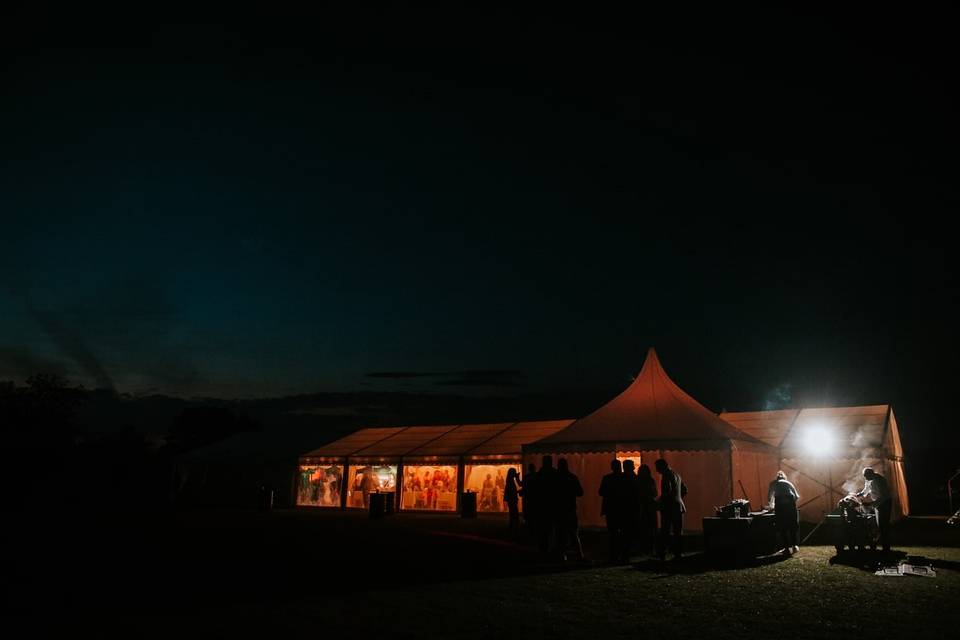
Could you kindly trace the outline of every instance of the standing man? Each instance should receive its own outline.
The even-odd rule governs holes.
[[[531,535],[535,538],[536,536],[537,522],[540,498],[536,481],[537,479],[537,471],[534,463],[529,463],[527,470],[520,483],[521,489],[519,494],[523,500],[523,519]]]
[[[638,473],[638,495],[640,506],[639,535],[641,546],[641,551],[648,556],[653,558],[656,554],[657,524],[657,486],[648,464],[641,464]]]
[[[782,470],[777,472],[775,479],[770,483],[768,491],[768,504],[773,506],[775,514],[775,523],[784,545],[783,552],[786,555],[799,551],[797,540],[799,517],[797,506],[799,495],[794,485],[786,479],[786,475]]]
[[[659,503],[661,522],[658,549],[658,555],[661,561],[666,559],[666,550],[669,545],[675,560],[680,559],[682,554],[682,537],[683,515],[685,508],[683,498],[686,493],[686,488],[679,474],[669,467],[665,459],[658,459],[655,463],[656,470],[661,476],[661,483]]]
[[[518,508],[520,494],[521,494],[519,473],[516,468],[510,467],[507,474],[503,496],[503,501],[509,511],[509,526],[511,534],[515,537],[519,535],[520,520],[520,516]]]
[[[610,464],[611,472],[602,478],[599,493],[602,499],[601,506],[601,516],[605,516],[609,537],[609,550],[608,561],[611,565],[618,560],[622,546],[623,528],[623,496],[624,492],[623,488],[624,482],[621,463],[619,459],[613,459]]]
[[[367,467],[362,471],[361,488],[363,503],[365,509],[369,508],[369,496],[371,492],[373,492],[376,487],[376,483],[372,468]]]
[[[583,489],[578,477],[569,470],[568,461],[564,458],[558,459],[556,479],[558,494],[558,500],[555,525],[557,537],[557,543],[561,560],[567,562],[567,548],[572,545],[578,561],[583,561],[584,557],[579,533],[577,513],[577,499],[583,496]]]
[[[632,459],[622,461],[624,488],[623,538],[621,542],[620,560],[624,563],[629,563],[639,523],[640,512],[639,491],[639,480],[634,470],[636,465]]]
[[[880,536],[880,542],[884,552],[890,552],[889,528],[892,506],[892,502],[888,484],[885,478],[868,467],[863,469],[863,476],[865,480],[863,489],[855,495],[863,498],[863,504],[872,506],[876,511]],[[876,550],[875,542],[870,548]]]
[[[553,457],[545,454],[542,459],[542,465],[536,476],[536,488],[539,513],[537,523],[537,529],[538,547],[541,553],[545,555],[549,552],[551,539],[555,527],[558,498],[557,472],[553,464]]]

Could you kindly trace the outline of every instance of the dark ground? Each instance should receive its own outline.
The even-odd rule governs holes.
[[[796,617],[804,635],[834,637],[863,616],[854,612],[865,598],[889,605],[890,624],[907,625],[910,619],[923,620],[926,631],[943,633],[959,621],[954,606],[960,596],[960,530],[948,528],[942,519],[917,519],[899,524],[895,532],[898,550],[929,556],[941,572],[936,579],[874,577],[874,556],[831,562],[834,551],[821,528],[794,558],[770,557],[746,567],[708,562],[698,549],[700,538],[688,538],[689,558],[665,565],[638,557],[631,566],[567,565],[539,558],[530,547],[510,541],[501,518],[485,517],[467,521],[454,516],[404,514],[374,521],[359,513],[278,510],[271,513],[240,511],[198,511],[165,514],[115,514],[94,518],[50,512],[15,519],[5,541],[12,571],[5,571],[17,619],[32,627],[103,637],[158,637],[162,636],[253,637],[281,634],[339,635],[352,631],[373,633],[388,630],[397,637],[416,637],[443,630],[445,637],[586,636],[633,627],[694,636],[726,619],[722,633],[761,631],[755,624],[777,618],[778,606]],[[589,531],[582,534],[589,558],[604,558],[605,533]],[[679,617],[653,615],[663,608],[685,610]]]

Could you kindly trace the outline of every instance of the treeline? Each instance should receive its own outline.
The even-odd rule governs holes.
[[[89,391],[58,376],[45,374],[33,376],[22,385],[0,381],[0,425],[7,454],[0,475],[7,507],[20,510],[65,509],[92,510],[150,510],[172,508],[177,498],[174,474],[177,455],[242,432],[259,430],[260,425],[250,418],[237,415],[228,408],[213,406],[184,406],[164,433],[147,433],[128,423],[119,429],[97,430],[96,425],[82,424],[77,417],[96,394],[113,393],[101,390]]]

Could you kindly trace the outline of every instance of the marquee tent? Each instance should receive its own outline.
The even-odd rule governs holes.
[[[805,521],[818,522],[835,507],[838,500],[848,493],[859,491],[863,485],[862,468],[871,466],[888,480],[893,500],[892,518],[899,519],[909,514],[909,504],[903,468],[903,453],[897,424],[891,405],[875,405],[837,408],[813,408],[752,412],[721,413],[720,417],[744,432],[780,450],[780,467],[797,487],[801,497],[799,504],[801,517]]]
[[[580,477],[585,496],[579,501],[579,516],[581,524],[601,526],[599,484],[613,457],[638,459],[652,468],[655,459],[664,458],[679,473],[687,486],[685,529],[701,530],[703,517],[713,515],[715,507],[729,503],[732,499],[746,497],[756,509],[766,502],[768,485],[777,470],[778,458],[775,447],[739,430],[704,407],[678,387],[665,373],[654,350],[650,348],[641,372],[628,388],[605,405],[561,431],[523,446],[524,460],[538,463],[543,454],[566,458],[572,471]]]
[[[570,425],[574,421],[564,420],[503,423],[369,428],[360,430],[301,456],[294,494],[298,506],[364,508],[368,506],[370,492],[394,492],[399,509],[414,511],[458,511],[461,494],[466,491],[477,493],[479,511],[499,512],[507,509],[502,502],[503,484],[509,468],[520,469],[522,445],[545,437]]]
[[[870,465],[888,478],[894,501],[894,518],[909,513],[898,426],[890,405],[714,414],[682,390],[667,375],[652,348],[641,371],[626,390],[589,415],[576,420],[365,428],[301,456],[294,491],[298,506],[365,508],[371,491],[394,492],[401,511],[458,511],[463,491],[477,492],[479,511],[505,511],[500,499],[503,480],[509,468],[534,463],[539,468],[543,454],[567,458],[571,470],[579,476],[585,493],[578,506],[582,525],[603,525],[598,488],[613,456],[652,466],[657,457],[666,459],[688,485],[686,529],[700,530],[703,516],[713,515],[715,507],[746,497],[755,510],[766,503],[768,486],[778,469],[783,469],[801,494],[800,513],[803,520],[819,522],[844,494],[862,487],[861,468]]]

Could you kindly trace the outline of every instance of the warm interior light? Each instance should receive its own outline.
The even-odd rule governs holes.
[[[834,449],[834,437],[831,430],[821,425],[817,425],[807,429],[804,435],[803,442],[805,450],[812,455],[817,456],[825,456],[831,454]]]
[[[483,512],[507,512],[508,508],[507,504],[502,501],[506,485],[506,478],[511,468],[519,472],[521,469],[519,464],[467,464],[464,468],[464,490],[475,492],[478,496],[477,510]]]

